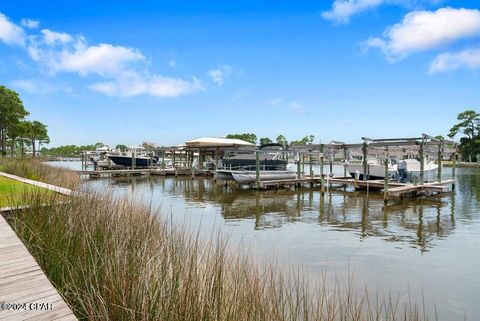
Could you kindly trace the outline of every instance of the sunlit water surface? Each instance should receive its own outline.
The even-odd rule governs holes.
[[[230,243],[236,243],[249,248],[254,255],[269,259],[274,257],[281,262],[304,267],[312,278],[319,277],[327,270],[327,278],[346,280],[349,274],[354,274],[359,290],[367,284],[370,291],[398,295],[404,300],[416,300],[422,306],[424,300],[429,315],[433,318],[435,308],[441,320],[480,320],[480,169],[457,169],[458,184],[455,192],[429,198],[391,202],[385,209],[381,193],[355,192],[351,190],[336,189],[322,195],[318,189],[285,190],[260,192],[227,188],[206,178],[140,177],[90,180],[86,183],[96,189],[107,188],[117,195],[133,196],[160,209],[159,214],[183,222],[200,225],[206,236],[215,228],[220,228],[230,239]],[[78,169],[79,163],[64,162],[51,164]],[[444,168],[444,178],[451,177],[451,169]],[[334,168],[334,173],[343,174],[343,168]]]

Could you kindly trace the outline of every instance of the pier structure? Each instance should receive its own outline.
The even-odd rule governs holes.
[[[233,139],[211,138],[201,138],[187,142],[182,145],[157,147],[154,151],[159,160],[156,165],[146,168],[135,168],[114,170],[82,171],[78,173],[94,177],[139,175],[192,176],[210,176],[214,174],[222,158],[232,154],[256,154],[256,182],[246,184],[249,188],[262,189],[305,186],[318,187],[323,193],[330,188],[343,187],[382,191],[385,201],[393,197],[402,197],[406,194],[421,195],[446,192],[455,188],[456,181],[457,143],[443,138],[423,134],[419,137],[399,138],[384,138],[374,139],[362,136],[362,143],[350,144],[338,141],[322,144],[291,145],[281,150],[268,147],[259,148],[253,144]],[[296,165],[296,177],[291,179],[267,180],[260,180],[260,160],[265,153],[276,153],[288,163]],[[400,160],[415,157],[420,163],[419,177],[414,177],[412,182],[393,181],[389,176],[389,164],[394,160]],[[382,179],[371,178],[369,159],[374,159],[384,165],[385,171]],[[365,174],[358,177],[348,172],[346,164],[360,164]],[[434,178],[428,170],[429,176],[425,172],[426,161],[435,161],[438,167]],[[443,161],[448,161],[452,168],[452,179],[443,179]],[[343,175],[333,175],[333,165],[343,166]],[[321,173],[313,173],[316,165]],[[132,156],[132,165],[135,163]]]
[[[260,169],[259,162],[260,157],[257,157],[257,172],[255,184],[249,184],[250,188],[263,189],[285,187],[296,187],[307,184],[311,186],[319,186],[322,192],[332,187],[341,186],[350,186],[356,189],[380,190],[383,194],[385,201],[393,197],[402,197],[406,194],[421,195],[446,192],[455,189],[456,179],[457,146],[455,142],[424,134],[420,137],[371,139],[366,137],[362,137],[363,143],[349,144],[336,141],[326,144],[293,145],[280,152],[284,158],[294,159],[297,165],[297,178],[291,179],[261,181],[258,171]],[[389,178],[388,167],[392,159],[418,158],[420,163],[420,172],[419,179],[415,178],[413,182],[406,183],[393,181]],[[370,180],[370,169],[369,158],[375,158],[385,165],[385,179]],[[361,177],[353,177],[347,173],[346,163],[356,162],[362,165],[365,175]],[[425,161],[435,161],[438,166],[436,177],[425,177]],[[442,169],[444,159],[452,162],[452,178],[444,181]],[[333,165],[344,165],[343,176],[334,176],[333,171]],[[313,165],[318,165],[320,169],[320,175],[313,174]],[[253,150],[257,154],[272,152],[267,149]],[[309,168],[309,173],[305,173],[305,163]],[[324,172],[328,165],[328,173]]]

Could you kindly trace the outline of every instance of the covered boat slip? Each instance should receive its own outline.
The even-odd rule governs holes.
[[[262,179],[261,170],[256,171],[255,183],[249,182],[248,186],[252,188],[261,189],[308,185],[312,187],[319,186],[321,191],[338,186],[379,190],[384,193],[385,200],[406,194],[417,195],[426,195],[451,191],[455,186],[455,182],[457,154],[457,143],[424,134],[420,137],[408,138],[374,139],[362,138],[363,143],[355,144],[348,144],[341,142],[332,142],[328,144],[293,145],[284,150],[278,151],[282,159],[294,161],[297,169],[295,178],[283,178],[268,180]],[[414,159],[418,164],[418,172],[412,177],[412,181],[402,182],[393,179],[391,163],[393,158],[400,159]],[[383,166],[383,173],[379,172],[380,177],[369,177],[369,159],[377,159],[381,170]],[[450,160],[452,164],[452,179],[442,180],[442,164],[443,160]],[[344,166],[344,176],[338,176],[324,174],[324,166],[330,166],[330,174],[333,164]],[[347,169],[347,164],[353,164],[367,174],[360,177],[351,177]],[[248,148],[249,152],[257,155],[257,165],[260,165],[261,153],[272,152],[268,150],[263,151],[255,148]],[[314,174],[312,169],[317,164],[321,173]],[[305,173],[305,164],[310,169],[310,173]],[[246,148],[241,152],[246,152]]]

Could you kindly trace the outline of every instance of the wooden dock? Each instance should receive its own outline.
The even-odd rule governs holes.
[[[0,214],[0,320],[56,320],[60,321],[73,320],[77,320],[72,311],[45,275],[40,267],[14,232],[3,217]]]
[[[454,189],[456,181],[452,179],[448,180],[433,182],[427,182],[415,184],[411,183],[403,183],[392,181],[387,181],[387,186],[385,180],[356,180],[350,177],[331,177],[324,175],[323,180],[321,176],[304,176],[300,178],[276,180],[262,181],[254,184],[250,184],[251,187],[258,189],[281,188],[289,188],[307,185],[320,187],[321,191],[324,191],[328,188],[332,188],[336,186],[349,187],[356,189],[365,189],[380,192],[384,194],[386,200],[395,197],[402,197],[406,194],[411,194],[415,196],[428,195],[434,193],[443,193]]]
[[[211,176],[213,171],[205,170],[194,170],[187,168],[168,168],[164,169],[158,168],[144,168],[142,169],[122,169],[100,170],[87,170],[75,171],[80,175],[87,175],[91,178],[113,177],[134,176],[154,175],[159,176],[193,176],[191,177],[200,176]]]
[[[2,215],[0,215],[0,320],[77,320],[72,311],[45,275],[40,267],[22,242],[8,224]],[[1,176],[46,189],[65,195],[72,195],[72,190],[0,172]],[[5,212],[9,212],[25,207],[7,207],[0,209]]]

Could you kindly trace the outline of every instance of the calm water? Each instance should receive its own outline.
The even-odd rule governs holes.
[[[385,209],[381,194],[338,190],[331,190],[323,195],[317,190],[306,189],[294,191],[286,190],[261,192],[229,189],[215,184],[211,179],[201,179],[149,177],[91,180],[87,183],[97,188],[110,188],[114,193],[129,195],[151,203],[161,208],[161,215],[167,215],[177,220],[201,224],[203,230],[210,232],[215,227],[219,227],[228,235],[233,243],[239,241],[261,257],[277,257],[279,261],[304,266],[313,277],[320,276],[326,269],[330,278],[346,279],[350,271],[354,273],[360,290],[366,283],[371,291],[404,295],[408,293],[421,304],[422,296],[429,311],[433,312],[435,304],[441,320],[478,320],[480,315],[480,171],[475,169],[457,169],[458,186],[455,193],[424,199],[394,202]],[[444,169],[446,179],[450,174],[450,169]],[[72,167],[79,165],[65,163]]]

